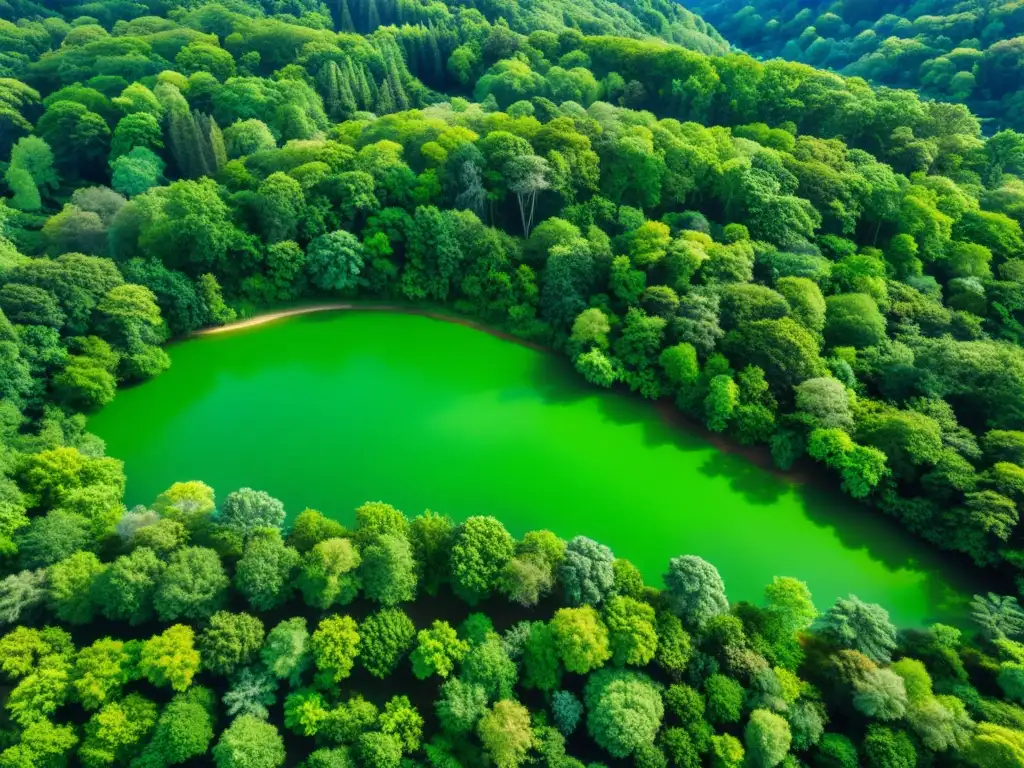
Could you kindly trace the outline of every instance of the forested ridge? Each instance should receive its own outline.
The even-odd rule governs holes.
[[[916,89],[929,98],[965,102],[997,127],[1024,128],[1024,96],[1021,91],[1021,68],[1024,64],[1024,6],[1017,0],[920,0],[890,3],[873,0],[813,0],[809,3],[777,0],[703,0],[692,7],[721,30],[730,42],[761,57],[779,56],[865,78],[874,83]]]
[[[579,765],[569,754],[610,765],[1024,766],[1024,614],[1009,595],[975,599],[980,636],[967,643],[949,626],[897,632],[882,608],[849,598],[818,618],[803,584],[783,578],[767,588],[764,607],[729,604],[714,566],[691,556],[671,561],[661,593],[643,586],[636,569],[585,537],[566,543],[543,531],[514,541],[493,518],[406,517],[381,503],[360,508],[352,532],[309,510],[287,527],[281,502],[247,488],[216,500],[201,482],[177,484],[148,506],[125,511],[123,469],[86,430],[86,414],[169,366],[164,341],[286,301],[362,297],[439,305],[565,352],[589,383],[672,400],[687,415],[744,444],[766,444],[780,468],[812,459],[871,514],[887,514],[938,546],[963,552],[1016,592],[1024,569],[1019,517],[1024,495],[1024,137],[1008,129],[986,139],[970,110],[787,61],[760,62],[734,51],[701,19],[667,1],[471,4],[357,1],[336,3],[0,5],[0,154],[7,197],[0,208],[0,568],[1,671],[8,677],[0,766],[169,765],[207,755],[221,767],[282,765],[307,758],[306,766]],[[397,674],[395,690],[369,681]]]

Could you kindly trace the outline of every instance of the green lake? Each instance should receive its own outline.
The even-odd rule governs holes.
[[[252,328],[185,341],[169,347],[172,369],[151,382],[120,392],[114,402],[90,420],[90,429],[106,441],[108,453],[126,461],[128,504],[146,504],[175,480],[201,479],[223,495],[246,485],[282,498],[291,516],[309,506],[351,523],[354,508],[366,500],[386,500],[411,515],[428,508],[459,520],[478,513],[497,516],[514,535],[545,527],[566,538],[585,533],[637,564],[650,584],[657,584],[670,557],[695,553],[718,566],[731,599],[760,600],[763,586],[778,574],[807,580],[820,608],[849,593],[884,605],[901,626],[959,620],[971,593],[981,589],[972,568],[935,552],[877,513],[832,492],[791,481],[714,447],[702,437],[666,423],[655,405],[625,394],[600,392],[586,385],[565,360],[462,325],[410,314],[362,311],[302,315]]]

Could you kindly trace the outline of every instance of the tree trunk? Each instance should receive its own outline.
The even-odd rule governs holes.
[[[535,205],[537,194],[537,190],[530,193],[531,206],[530,204],[530,212],[528,221],[527,226],[526,237],[529,237],[529,232],[532,228],[532,223],[534,219],[535,211]]]

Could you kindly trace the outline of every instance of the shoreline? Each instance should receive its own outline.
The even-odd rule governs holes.
[[[514,342],[538,351],[554,353],[553,349],[546,346],[467,318],[444,312],[398,304],[365,304],[345,302],[334,302],[265,312],[243,320],[192,332],[183,339],[202,337],[260,326],[279,320],[302,315],[326,312],[361,311],[391,312],[421,316],[441,321],[454,323],[480,331],[504,340]]]
[[[336,303],[322,304],[271,311],[265,313],[257,314],[252,317],[218,326],[211,327],[191,332],[186,338],[208,336],[261,325],[280,319],[304,314],[308,314],[326,311],[338,311],[355,308],[351,303]]]
[[[959,569],[961,562],[967,572],[979,575],[987,585],[992,577],[999,578],[989,569],[978,569],[966,561],[961,553],[947,550],[925,541],[881,512],[847,496],[842,491],[835,477],[803,455],[788,471],[778,468],[774,463],[768,445],[744,445],[724,435],[710,431],[706,426],[679,410],[669,396],[653,401],[645,400],[621,384],[606,390],[589,385],[580,377],[579,385],[592,395],[611,394],[647,403],[653,408],[654,419],[669,430],[677,430],[697,437],[720,454],[740,458],[752,467],[785,483],[795,490],[804,489],[826,494],[840,503],[862,508],[863,513],[890,523],[898,534],[904,535],[931,554]],[[225,325],[193,332],[183,340],[257,327],[292,317],[308,314],[351,311],[390,312],[420,316],[443,322],[455,323],[540,352],[553,354],[558,361],[571,368],[573,363],[555,349],[448,311],[418,307],[405,304],[367,304],[348,302],[330,302],[273,310]]]
[[[366,304],[347,302],[332,302],[270,311],[224,325],[196,331],[184,338],[201,337],[256,327],[291,317],[324,312],[365,311],[394,312],[422,316],[441,321],[455,323],[538,351],[558,355],[555,349],[455,314],[400,304]],[[655,401],[649,401],[663,423],[672,428],[698,435],[721,453],[739,456],[760,469],[796,485],[813,485],[821,489],[838,491],[824,476],[808,471],[801,460],[790,470],[782,470],[775,466],[768,447],[759,445],[745,446],[720,434],[712,432],[704,425],[692,419],[676,408],[671,399],[663,397]],[[633,398],[633,393],[619,392]]]

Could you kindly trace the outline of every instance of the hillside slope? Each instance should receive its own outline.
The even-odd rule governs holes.
[[[971,555],[979,564],[1020,569],[1015,485],[998,475],[1004,452],[984,449],[989,432],[1024,430],[1024,192],[1024,137],[1009,130],[986,141],[969,110],[783,60],[761,63],[740,54],[708,55],[657,39],[584,34],[577,29],[514,31],[536,11],[513,3],[495,24],[478,10],[435,3],[390,6],[375,2],[269,15],[259,6],[210,4],[107,22],[76,16],[80,8],[9,27],[9,59],[21,78],[0,79],[0,157],[7,157],[0,307],[14,324],[4,395],[37,425],[54,398],[68,411],[92,409],[111,399],[115,383],[146,379],[167,365],[158,342],[229,316],[230,307],[308,297],[368,295],[444,302],[522,335],[564,348],[587,379],[604,387],[620,383],[648,398],[671,396],[682,410],[745,443],[768,443],[782,467],[807,453],[833,472],[846,491],[897,517],[924,538]],[[149,294],[153,315],[129,333],[95,313],[103,293],[124,281]],[[47,274],[107,274],[81,298]],[[98,333],[119,351],[111,358],[80,340]],[[807,403],[823,397],[842,413],[824,418]],[[96,11],[132,16],[135,5],[105,4]]]
[[[818,0],[806,3],[788,0],[702,0],[693,9],[717,27],[730,42],[760,57],[780,57],[867,78],[874,83],[915,89],[930,98],[963,102],[999,126],[1024,128],[1024,5],[1016,0],[919,0],[915,2],[886,3],[875,0]]]
[[[622,766],[649,768],[1024,767],[1024,615],[1015,597],[1024,583],[1024,135],[1008,130],[986,139],[970,109],[784,60],[762,62],[725,48],[675,6],[579,4],[390,2],[145,5],[126,0],[70,5],[9,5],[18,21],[0,24],[0,174],[0,586],[1,768],[209,765],[225,768],[429,768]],[[199,479],[173,485],[147,505],[126,510],[124,469],[86,429],[86,415],[169,366],[163,342],[280,302],[360,299],[441,305],[565,354],[585,382],[663,401],[731,441],[766,447],[780,469],[803,459],[851,497],[955,556],[952,567],[986,569],[998,593],[973,601],[977,639],[944,625],[898,631],[882,606],[842,598],[820,618],[804,583],[780,578],[767,587],[763,606],[730,603],[715,566],[685,552],[668,563],[662,592],[646,587],[637,569],[591,539],[533,532],[516,541],[496,519],[476,515],[458,524],[431,512],[412,520],[380,501],[359,508],[352,531],[312,509],[293,518],[271,494],[245,487],[219,498]],[[684,501],[689,490],[669,471],[655,490]],[[383,468],[403,473],[401,454],[373,440]],[[243,436],[209,431],[208,445],[230,452]],[[694,33],[719,53],[667,42]],[[903,580],[908,573],[890,552],[884,559]],[[765,497],[741,475],[735,489]],[[618,445],[593,445],[614,459]],[[638,483],[624,468],[614,482]]]
[[[521,2],[468,2],[448,5],[438,0],[292,0],[272,0],[251,4],[230,0],[220,6],[242,15],[276,15],[299,20],[302,25],[317,28],[328,26],[339,31],[366,34],[381,26],[421,23],[434,28],[454,28],[458,17],[468,11],[477,11],[493,24],[500,19],[511,29],[523,34],[544,30],[557,33],[565,29],[576,29],[588,35],[611,34],[640,38],[654,36],[705,53],[725,53],[729,46],[711,25],[679,4],[670,0],[525,0]],[[0,0],[0,24],[0,36],[7,44],[0,52],[0,72],[17,75],[18,54],[39,55],[51,41],[59,44],[58,20],[93,19],[106,26],[140,17],[156,17],[192,9],[196,3],[120,0],[116,2],[85,2],[49,6],[34,0]],[[29,49],[18,38],[31,37]]]

